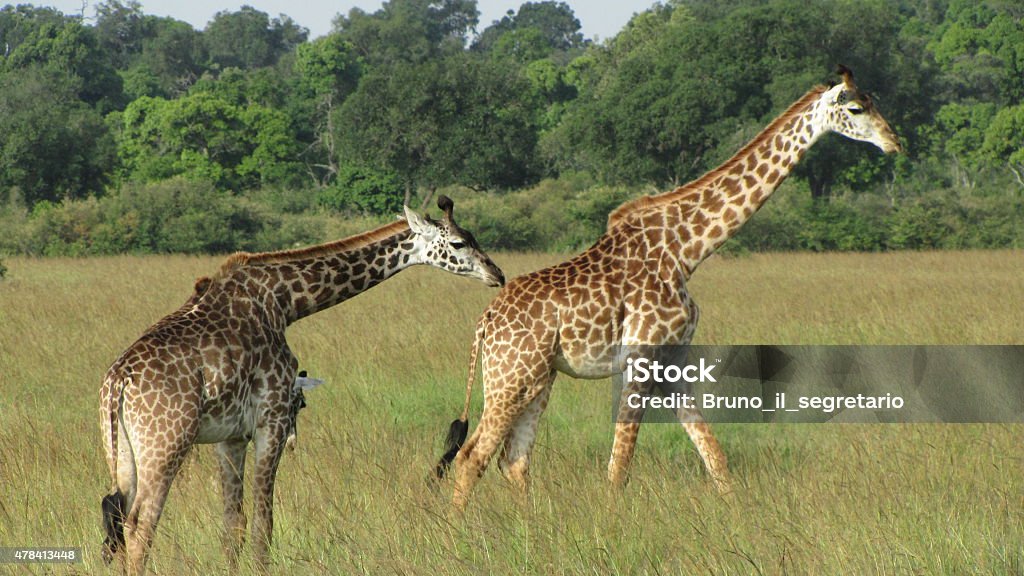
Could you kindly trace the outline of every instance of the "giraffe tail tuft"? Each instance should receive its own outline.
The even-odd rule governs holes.
[[[445,443],[445,452],[436,466],[435,474],[437,479],[442,479],[450,467],[466,439],[468,434],[469,426],[468,420],[456,419],[451,423]]]
[[[102,549],[102,556],[105,563],[109,564],[120,550],[125,549],[124,526],[125,510],[127,502],[124,494],[117,490],[112,494],[105,496],[101,502],[104,530],[106,534]]]
[[[474,384],[480,344],[486,333],[486,324],[490,317],[490,312],[486,310],[478,321],[473,344],[471,349],[464,407],[461,417],[451,423],[445,444],[445,452],[435,468],[435,475],[436,479],[442,479],[450,467],[467,438],[469,426],[469,414],[471,403],[472,391]]]

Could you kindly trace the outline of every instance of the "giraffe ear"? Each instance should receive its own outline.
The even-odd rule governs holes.
[[[416,234],[422,236],[428,240],[433,238],[437,232],[436,226],[427,219],[421,216],[412,210],[407,206],[404,207],[406,219],[412,231]]]
[[[204,276],[196,279],[194,287],[194,291],[196,295],[200,295],[206,291],[210,286],[213,280],[209,277]]]
[[[312,389],[319,386],[324,383],[324,379],[313,378],[305,376],[305,370],[296,378],[295,384],[296,388],[304,391]]]

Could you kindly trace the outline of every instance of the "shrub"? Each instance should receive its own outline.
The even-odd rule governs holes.
[[[105,196],[57,203],[41,201],[29,211],[14,190],[0,206],[0,254],[79,255],[125,253],[223,253],[237,250],[266,251],[311,244],[340,238],[389,222],[401,208],[401,194],[394,180],[388,193],[382,187],[369,194],[371,177],[359,181],[368,186],[358,195],[384,214],[375,216],[335,194],[340,188],[290,191],[279,187],[253,191],[240,196],[219,191],[210,184],[178,178],[152,184],[127,184]],[[1024,197],[994,187],[983,192],[949,188],[925,191],[909,188],[849,193],[813,200],[805,182],[790,181],[720,250],[731,253],[802,250],[867,251],[898,249],[967,249],[1024,247]],[[605,231],[607,215],[624,200],[641,195],[642,190],[599,186],[580,177],[543,181],[530,188],[504,193],[480,193],[457,187],[442,191],[456,199],[456,214],[461,225],[473,231],[485,249],[576,252],[592,244]],[[331,210],[318,210],[317,204],[331,205]]]
[[[1024,246],[1024,198],[1018,197],[965,198],[959,205],[959,217],[961,221],[958,232],[958,246],[966,248],[1010,247],[1017,248]]]
[[[34,206],[30,216],[29,239],[34,253],[50,256],[81,256],[89,253],[91,235],[101,221],[99,202],[93,197],[78,201],[67,199],[58,204],[45,201],[39,202]]]
[[[860,213],[842,200],[819,199],[809,202],[803,215],[806,224],[800,232],[801,247],[815,251],[875,251],[882,248],[883,227],[871,222],[865,214]]]
[[[377,215],[387,215],[401,213],[405,190],[400,179],[394,173],[353,166],[346,166],[341,169],[334,183],[320,191],[319,204],[336,212],[353,211]]]
[[[477,213],[465,219],[467,228],[472,230],[479,243],[487,250],[528,250],[534,248],[537,244],[537,230],[532,225],[527,212],[523,211],[511,203],[493,204],[488,210]]]
[[[20,240],[3,242],[7,246],[31,254],[79,256],[93,254],[138,253],[224,253],[239,250],[266,250],[318,241],[322,233],[322,225],[311,224],[306,216],[282,215],[272,209],[247,199],[218,191],[210,184],[177,178],[154,184],[129,184],[105,197],[75,201],[67,200],[59,204],[40,201],[23,221],[19,231],[14,234]]]
[[[320,191],[314,188],[296,189],[291,189],[275,186],[249,191],[245,195],[252,203],[272,212],[280,214],[302,214],[315,212],[318,205]]]
[[[888,246],[897,249],[931,249],[943,247],[958,247],[959,242],[953,241],[956,237],[954,224],[958,218],[952,207],[935,201],[919,201],[904,203],[889,216]]]

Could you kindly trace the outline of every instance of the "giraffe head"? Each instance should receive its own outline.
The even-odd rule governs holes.
[[[505,282],[504,274],[481,248],[471,233],[459,227],[453,217],[453,201],[442,194],[438,199],[438,207],[445,213],[441,221],[436,221],[427,216],[421,216],[405,206],[405,217],[412,231],[415,244],[414,252],[418,254],[420,262],[440,268],[456,274],[476,278],[493,287],[503,286]]]
[[[899,139],[875,106],[870,96],[858,89],[854,82],[852,72],[844,66],[840,65],[837,73],[842,77],[842,81],[825,92],[821,100],[824,105],[824,124],[826,130],[833,131],[855,140],[870,142],[886,153],[901,152],[902,148]]]

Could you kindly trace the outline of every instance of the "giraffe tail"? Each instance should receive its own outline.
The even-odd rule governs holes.
[[[445,442],[445,452],[436,466],[434,475],[438,479],[442,479],[450,467],[467,438],[469,427],[469,414],[472,394],[476,373],[476,369],[480,344],[485,334],[485,321],[487,313],[478,322],[470,357],[469,370],[467,382],[464,409],[460,417],[451,423]]]
[[[125,544],[123,523],[127,513],[127,496],[119,490],[117,474],[119,410],[121,397],[121,392],[119,379],[108,377],[104,384],[101,406],[101,417],[108,444],[106,448],[110,451],[108,456],[113,484],[112,492],[102,498],[101,507],[105,537],[102,547],[102,557],[105,563],[109,564],[120,550],[124,550]]]

